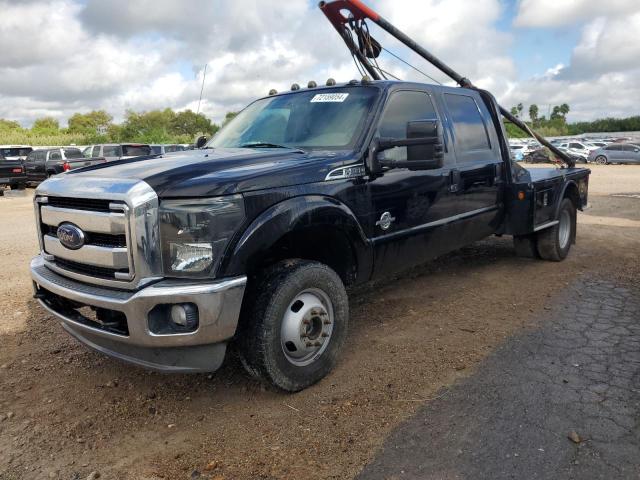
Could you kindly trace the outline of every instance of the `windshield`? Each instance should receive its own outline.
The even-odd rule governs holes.
[[[207,146],[212,147],[276,147],[281,146],[295,148],[352,148],[364,126],[367,115],[375,100],[378,89],[370,87],[353,87],[335,89],[308,90],[293,94],[261,99],[250,105],[214,136]]]
[[[16,157],[18,156],[25,157],[33,150],[30,146],[25,148],[0,148],[0,156],[7,157]]]

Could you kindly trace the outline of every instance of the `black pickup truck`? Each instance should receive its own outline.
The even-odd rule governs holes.
[[[34,194],[41,254],[30,263],[36,299],[60,319],[66,331],[93,349],[133,363],[158,370],[183,372],[214,371],[221,365],[228,344],[234,342],[249,373],[286,391],[300,390],[318,381],[331,370],[346,339],[349,310],[346,287],[381,278],[492,235],[512,235],[519,254],[554,261],[564,260],[576,238],[576,212],[587,204],[588,168],[545,168],[528,170],[513,162],[495,99],[483,91],[406,82],[365,80],[274,94],[254,102],[229,123],[202,149],[148,159],[123,160],[76,170],[43,182]]]
[[[26,175],[22,160],[14,160],[5,158],[0,151],[0,196],[4,195],[4,187],[9,187],[12,189],[24,189],[26,185]]]
[[[26,181],[31,184],[37,184],[55,175],[75,169],[89,166],[106,162],[105,157],[89,158],[85,158],[79,148],[72,147],[59,147],[55,148],[34,150],[27,157],[25,161],[24,166],[26,173]]]

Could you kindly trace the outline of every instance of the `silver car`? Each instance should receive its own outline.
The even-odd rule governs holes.
[[[106,144],[92,145],[85,148],[82,152],[85,158],[89,158],[104,157],[107,161],[111,161],[151,155],[152,153],[151,148],[148,144],[126,143],[121,144]]]
[[[635,144],[614,143],[589,153],[588,162],[593,162],[604,165],[609,164],[640,164],[640,146]]]

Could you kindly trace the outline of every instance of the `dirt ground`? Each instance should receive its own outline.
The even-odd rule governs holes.
[[[28,263],[37,250],[30,191],[25,195],[0,198],[0,304],[3,314],[0,324],[0,479],[62,478],[83,479],[98,471],[106,479],[278,479],[282,478],[351,479],[371,459],[390,430],[461,377],[467,375],[507,337],[534,325],[566,285],[584,273],[636,282],[640,271],[640,166],[593,166],[590,184],[590,209],[579,215],[578,243],[564,263],[555,263],[515,258],[509,237],[485,240],[387,281],[362,287],[351,293],[351,326],[346,350],[336,370],[322,382],[298,394],[286,395],[266,390],[247,376],[235,358],[228,358],[221,370],[212,375],[164,375],[145,371],[90,352],[63,332],[58,323],[32,300]],[[575,295],[589,296],[589,291],[574,291]]]

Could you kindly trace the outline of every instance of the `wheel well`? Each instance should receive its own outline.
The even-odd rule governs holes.
[[[339,275],[345,285],[352,284],[356,278],[357,270],[357,263],[355,253],[346,233],[342,231],[325,227],[310,227],[287,233],[281,238],[267,251],[250,263],[248,270],[251,275],[268,266],[285,259],[297,258],[317,261],[330,267]]]
[[[578,188],[575,183],[570,183],[567,187],[564,192],[563,198],[569,198],[572,202],[576,210],[581,208],[580,205],[581,204],[580,199]]]

